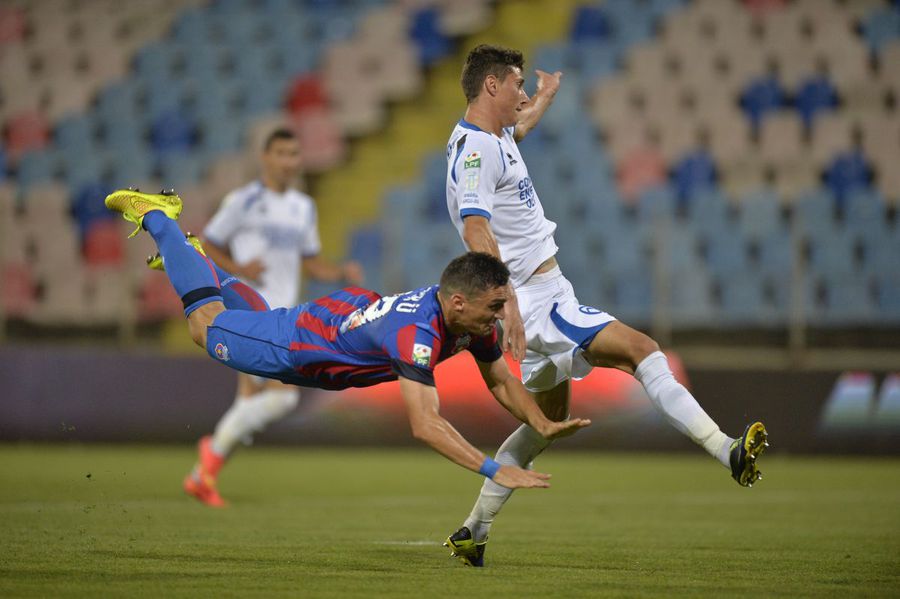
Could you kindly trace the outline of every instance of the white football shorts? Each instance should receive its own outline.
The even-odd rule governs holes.
[[[572,285],[563,275],[558,266],[548,272],[534,275],[516,291],[525,329],[526,341],[526,353],[522,365],[522,379],[527,389],[533,392],[549,390],[568,379],[580,379],[587,375],[592,368],[583,355],[584,350],[600,330],[616,319],[609,314],[592,307],[580,305],[576,297]]]

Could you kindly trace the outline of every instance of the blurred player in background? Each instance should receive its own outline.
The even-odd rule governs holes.
[[[481,44],[469,53],[460,79],[468,103],[464,118],[457,124],[448,142],[447,199],[450,217],[469,250],[488,253],[502,259],[510,269],[510,295],[503,344],[522,365],[522,379],[548,417],[560,421],[568,417],[571,379],[585,377],[593,367],[613,367],[633,375],[643,386],[654,406],[677,428],[723,464],[741,486],[750,486],[761,476],[754,462],[767,444],[765,427],[759,422],[747,426],[742,436],[734,440],[723,433],[684,386],[675,380],[665,356],[655,341],[596,308],[580,305],[568,280],[563,276],[556,261],[555,224],[547,219],[516,143],[540,122],[560,86],[561,72],[551,74],[538,70],[536,95],[530,99],[523,88],[523,56],[519,51]],[[490,527],[512,491],[487,480],[465,525],[446,540],[453,554],[468,565],[481,566]],[[527,467],[550,442],[524,424],[501,445],[495,459],[500,463]]]
[[[261,157],[261,179],[229,193],[203,233],[203,247],[214,262],[249,284],[261,294],[271,308],[296,306],[299,301],[303,274],[323,282],[346,282],[356,286],[363,282],[363,272],[358,264],[351,261],[339,266],[321,258],[316,206],[311,197],[294,188],[301,169],[300,146],[293,132],[284,127],[270,133],[265,140]],[[185,491],[210,506],[225,505],[217,489],[218,473],[239,442],[250,444],[253,434],[287,415],[297,406],[300,390],[276,381],[239,373],[236,399],[217,424],[213,434],[200,439],[198,462],[182,483]]]
[[[204,255],[202,247],[187,241],[176,222],[183,205],[175,194],[146,194],[133,190],[119,190],[106,197],[106,206],[148,231],[156,242],[164,269],[183,303],[192,339],[216,360],[244,373],[275,379],[295,385],[331,389],[365,387],[398,379],[414,436],[460,466],[482,474],[505,488],[546,487],[549,476],[512,465],[500,465],[469,444],[440,414],[433,372],[438,363],[466,349],[474,356],[486,385],[500,404],[547,439],[568,435],[591,423],[587,420],[553,421],[546,417],[519,380],[511,374],[499,348],[496,322],[503,318],[508,294],[509,269],[497,259],[484,253],[468,253],[454,260],[444,269],[440,284],[388,297],[357,287],[350,287],[293,308],[251,310],[245,307],[265,302],[249,297],[256,294]]]

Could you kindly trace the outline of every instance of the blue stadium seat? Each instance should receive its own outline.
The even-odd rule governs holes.
[[[692,198],[701,192],[713,189],[716,184],[717,174],[715,164],[709,153],[703,149],[698,149],[682,157],[672,168],[672,182],[675,188],[678,201],[681,208],[686,208]]]
[[[676,276],[670,278],[669,298],[672,316],[672,322],[674,326],[695,326],[702,325],[709,326],[711,315],[715,313],[715,306],[712,300],[711,279],[707,272],[701,268],[685,271]]]
[[[876,322],[878,307],[875,296],[866,279],[852,273],[828,273],[822,276],[821,281],[824,287],[825,295],[824,312],[822,316],[823,324],[834,326],[856,326],[870,324]]]
[[[436,8],[428,7],[417,10],[412,16],[409,33],[411,39],[417,46],[419,51],[420,63],[425,66],[429,66],[449,54],[453,49],[453,42],[441,31],[439,21],[440,14]]]
[[[101,91],[97,99],[96,114],[97,120],[105,126],[115,122],[124,122],[142,120],[140,113],[140,106],[145,95],[143,83],[135,78],[130,78],[107,86]]]
[[[751,272],[738,272],[724,275],[719,278],[719,290],[721,322],[726,326],[764,326],[774,324],[775,320],[774,312],[767,306],[764,283],[761,277]]]
[[[889,274],[876,277],[875,286],[875,293],[876,305],[878,312],[878,317],[881,322],[888,322],[894,324],[900,323],[900,274],[894,273]]]
[[[819,112],[836,108],[838,104],[837,90],[825,76],[814,76],[804,81],[795,95],[795,105],[800,114],[807,131],[812,128],[814,119]]]
[[[173,74],[175,64],[179,58],[180,50],[177,45],[164,41],[151,43],[141,48],[137,53],[134,59],[134,66],[136,75],[148,82],[161,85],[170,80]]]
[[[826,230],[814,229],[809,232],[810,259],[809,268],[813,273],[837,276],[846,276],[857,271],[856,250],[856,239],[848,231],[841,229]]]
[[[174,188],[195,183],[201,179],[204,173],[204,165],[201,157],[193,153],[184,154],[177,152],[170,152],[162,154],[158,157],[157,168],[160,180],[164,188]]]
[[[697,193],[687,205],[687,215],[689,224],[698,234],[701,239],[708,239],[723,234],[730,235],[729,231],[736,228],[736,224],[732,221],[731,208],[727,198],[719,188],[711,188]]]
[[[594,84],[606,78],[614,75],[619,71],[624,47],[622,43],[610,40],[580,40],[569,43],[565,65],[550,66],[549,72],[560,70],[566,73],[565,86],[569,83],[568,75],[573,72],[577,72],[586,84]]]
[[[422,177],[425,193],[425,202],[422,212],[423,216],[437,223],[446,221],[447,216],[446,181],[448,165],[446,156],[443,151],[436,151],[426,156],[422,163]]]
[[[722,227],[721,229],[711,229],[709,235],[705,240],[703,254],[707,265],[711,272],[718,276],[725,276],[729,273],[736,273],[745,272],[749,266],[749,261],[747,245],[741,234],[737,231],[730,231]]]
[[[603,40],[611,37],[613,30],[612,22],[608,14],[602,7],[594,6],[581,6],[576,9],[573,19],[571,28],[570,37],[573,41],[588,40]]]
[[[44,148],[46,149],[28,151],[19,160],[17,171],[17,182],[20,188],[27,189],[37,183],[49,181],[55,177],[58,167],[58,154],[51,148]]]
[[[786,104],[787,94],[777,79],[771,76],[765,76],[749,82],[740,95],[740,105],[749,118],[754,129],[758,131],[761,121],[768,112],[777,110]]]
[[[0,143],[0,183],[6,180],[7,176],[7,161],[5,149]]]
[[[189,151],[194,145],[196,134],[194,122],[188,116],[177,110],[173,110],[162,113],[154,119],[151,131],[151,140],[155,151],[161,154],[176,152],[180,153]]]
[[[779,229],[755,241],[758,251],[758,269],[761,275],[769,277],[775,280],[784,281],[789,280],[792,274],[794,258],[794,247],[791,235],[785,229]]]
[[[106,153],[97,149],[90,150],[71,146],[60,149],[58,154],[61,173],[66,185],[71,189],[77,189],[85,184],[100,180],[104,174]]]
[[[839,153],[827,167],[824,176],[825,182],[833,194],[837,202],[838,208],[842,208],[848,196],[855,191],[864,190],[871,186],[873,175],[873,170],[869,162],[862,152],[857,149]]]
[[[85,183],[77,187],[71,201],[73,215],[78,225],[82,238],[90,226],[98,220],[116,218],[116,215],[107,209],[104,204],[105,197],[113,191],[113,187],[96,181]]]
[[[664,185],[646,189],[639,194],[637,206],[638,210],[638,218],[645,223],[654,222],[658,219],[671,219],[675,216],[676,202],[676,194],[672,187],[668,185]]]
[[[149,180],[153,177],[155,169],[155,162],[147,148],[143,145],[135,145],[133,146],[122,146],[119,151],[110,152],[106,171],[102,179],[115,188],[127,187]]]
[[[384,235],[380,225],[376,224],[356,229],[351,235],[349,245],[349,258],[355,260],[361,264],[365,272],[365,286],[370,289],[379,290],[384,289],[381,274],[383,269],[384,249]]]
[[[876,53],[888,42],[900,36],[900,10],[894,7],[883,6],[871,12],[862,22],[862,34],[871,52]]]
[[[738,216],[738,225],[746,238],[758,238],[776,230],[784,227],[781,218],[781,208],[778,198],[772,191],[763,190],[747,194],[741,201]]]
[[[653,304],[655,297],[650,271],[645,269],[618,273],[615,279],[612,288],[611,304],[610,311],[619,318],[633,326],[642,326],[650,322],[653,310]]]
[[[55,125],[53,134],[54,144],[60,151],[75,151],[85,153],[96,150],[96,124],[91,114],[86,114],[74,115],[64,118]]]
[[[819,189],[811,192],[798,199],[792,207],[793,219],[799,227],[800,232],[805,234],[817,230],[832,230],[835,225],[835,200],[829,189]]]

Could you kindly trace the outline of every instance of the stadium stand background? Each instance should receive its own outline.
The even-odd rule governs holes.
[[[142,267],[153,244],[144,236],[125,242],[126,226],[102,209],[102,197],[115,186],[174,187],[186,198],[184,228],[199,230],[226,191],[253,177],[259,138],[277,122],[296,128],[304,149],[308,190],[317,198],[326,253],[362,260],[372,288],[391,292],[431,282],[462,245],[446,218],[444,142],[465,107],[457,79],[466,50],[480,41],[524,48],[528,67],[564,71],[562,89],[540,126],[521,146],[548,215],[560,225],[560,262],[585,303],[598,305],[705,363],[835,364],[896,369],[900,326],[900,172],[895,165],[900,152],[900,5],[880,0],[746,0],[646,0],[491,2],[480,1],[159,0],[124,4],[105,0],[6,2],[0,9],[0,166],[0,318],[7,343],[71,338],[143,347],[159,338],[168,348],[188,345],[177,300],[163,277]]]

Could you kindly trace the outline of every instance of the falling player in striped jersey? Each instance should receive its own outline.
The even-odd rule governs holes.
[[[300,144],[294,133],[288,128],[276,128],[267,135],[262,148],[260,178],[228,194],[203,232],[205,251],[215,263],[253,287],[271,308],[293,307],[299,302],[302,269],[310,278],[320,281],[356,285],[362,284],[362,269],[355,261],[336,265],[321,257],[316,207],[311,197],[294,188],[301,166]],[[182,482],[185,491],[207,505],[219,507],[225,504],[218,491],[217,476],[240,442],[249,443],[253,435],[292,412],[299,401],[299,388],[276,381],[238,373],[236,399],[219,420],[212,434],[199,439],[197,463]]]
[[[749,487],[760,477],[755,462],[765,445],[766,431],[761,422],[752,423],[737,440],[724,434],[683,385],[676,381],[656,341],[598,309],[580,304],[569,281],[564,277],[556,261],[555,224],[546,217],[516,143],[537,125],[559,88],[561,73],[538,72],[537,92],[532,99],[523,91],[523,57],[520,51],[482,44],[469,52],[460,81],[468,103],[465,116],[453,130],[447,148],[448,167],[446,189],[449,214],[467,248],[501,258],[511,271],[508,312],[504,325],[504,344],[522,364],[523,382],[550,418],[563,421],[568,415],[571,378],[582,378],[594,367],[613,367],[633,375],[643,386],[654,406],[676,427],[723,464],[739,484]],[[444,543],[467,565],[482,566],[485,546],[492,522],[512,492],[486,480],[468,520]],[[495,459],[500,463],[527,467],[550,442],[524,424],[501,445]]]
[[[555,422],[545,416],[519,380],[510,373],[498,344],[496,321],[503,318],[508,294],[508,268],[488,254],[468,253],[450,262],[437,285],[387,297],[359,288],[349,288],[300,306],[263,311],[228,308],[232,296],[220,284],[233,279],[186,239],[175,221],[181,212],[181,200],[174,194],[147,194],[134,190],[118,190],[106,197],[106,206],[149,232],[158,246],[168,277],[183,303],[192,339],[216,360],[239,371],[296,385],[333,389],[368,386],[399,379],[401,394],[407,407],[412,434],[455,463],[483,475],[505,488],[548,487],[548,475],[513,466],[499,464],[468,443],[438,412],[439,403],[433,375],[435,365],[465,348],[472,353],[489,390],[509,412],[548,439],[569,435],[591,423],[585,419]]]

